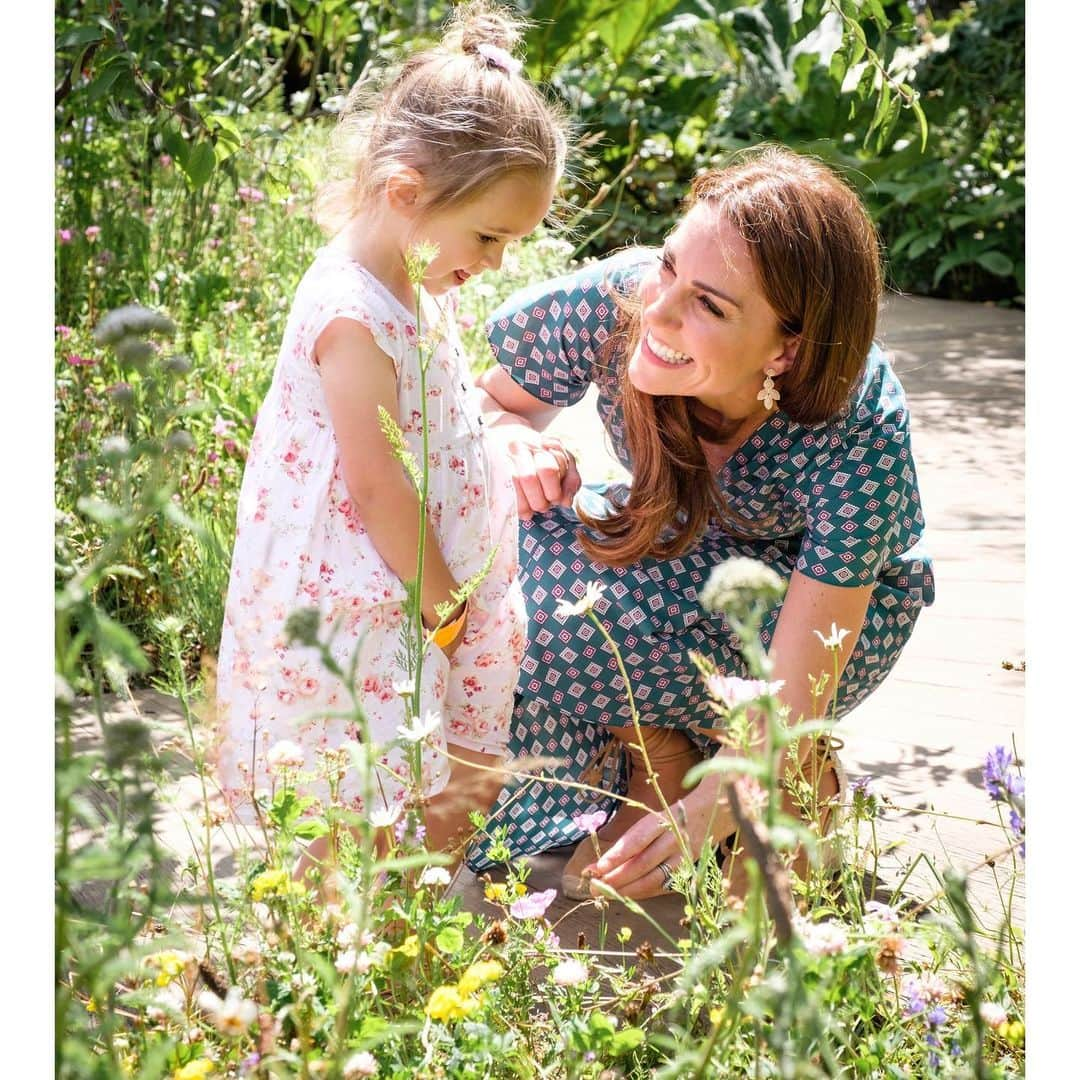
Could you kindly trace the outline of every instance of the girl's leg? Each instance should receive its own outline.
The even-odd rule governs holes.
[[[458,860],[472,829],[467,816],[474,809],[485,813],[494,802],[505,781],[501,757],[454,744],[448,744],[448,752],[459,761],[451,761],[451,778],[443,791],[427,800],[425,805],[426,843],[430,849],[450,852]]]

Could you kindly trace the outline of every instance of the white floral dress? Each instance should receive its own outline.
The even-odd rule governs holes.
[[[347,489],[314,354],[315,341],[334,318],[354,319],[364,325],[396,366],[400,423],[417,460],[422,458],[419,361],[416,320],[372,274],[340,251],[321,248],[297,289],[271,386],[258,416],[240,493],[234,550],[218,665],[216,764],[222,790],[242,819],[250,820],[250,793],[273,785],[266,752],[281,739],[302,747],[306,771],[316,771],[319,751],[365,738],[344,683],[324,668],[315,649],[286,641],[285,621],[295,609],[317,608],[323,637],[340,620],[330,651],[346,673],[358,648],[355,683],[377,760],[369,809],[404,801],[410,769],[397,729],[407,721],[405,702],[394,689],[407,675],[400,660],[405,588],[376,551]],[[450,776],[445,757],[437,751],[447,742],[498,755],[504,750],[525,638],[524,603],[516,578],[518,551],[516,503],[510,474],[488,450],[471,379],[452,318],[443,319],[443,339],[427,372],[429,517],[450,572],[459,583],[481,569],[490,550],[496,548],[494,563],[472,600],[464,638],[450,661],[432,644],[423,663],[423,710],[438,711],[442,723],[422,753],[422,786],[427,796],[441,791]],[[365,781],[358,769],[349,768],[340,788],[346,805],[364,810]],[[436,301],[424,294],[423,331],[439,322]],[[313,781],[306,790],[326,799],[326,783]]]

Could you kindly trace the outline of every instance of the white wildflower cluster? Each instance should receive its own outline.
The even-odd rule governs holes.
[[[845,951],[848,945],[847,929],[836,920],[828,919],[816,922],[798,914],[794,921],[795,930],[806,951],[814,956],[836,955]]]
[[[770,607],[782,598],[787,588],[786,582],[771,567],[760,561],[745,557],[736,557],[725,561],[714,567],[705,586],[699,595],[699,601],[705,610],[713,614],[727,614],[742,621],[758,606]]]

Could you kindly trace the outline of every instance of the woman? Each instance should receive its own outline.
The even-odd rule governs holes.
[[[622,756],[627,794],[653,808],[659,805],[634,757],[605,751],[636,742],[623,683],[609,649],[588,619],[556,619],[557,601],[579,597],[594,578],[607,587],[595,610],[620,647],[662,790],[675,807],[694,855],[735,830],[715,773],[687,793],[680,783],[688,767],[715,748],[690,725],[711,726],[707,696],[688,653],[703,652],[728,676],[747,674],[733,634],[722,616],[707,616],[696,599],[714,565],[739,554],[765,561],[790,582],[760,633],[792,720],[815,715],[810,679],[833,672],[834,656],[813,631],[841,627],[836,713],[843,716],[880,684],[911,634],[919,609],[933,600],[932,567],[920,548],[923,523],[902,388],[873,338],[881,289],[880,256],[875,231],[856,195],[825,166],[781,148],[766,146],[694,181],[685,215],[660,251],[629,251],[516,295],[493,316],[489,335],[498,364],[481,376],[486,422],[512,462],[521,518],[520,571],[530,618],[530,644],[517,689],[510,754],[562,758],[560,778],[595,783],[602,763]],[[599,834],[608,851],[597,861],[590,842],[580,844],[566,869],[564,892],[584,897],[593,876],[632,898],[663,893],[681,849],[660,814],[622,807]],[[503,789],[492,823],[508,825],[515,855],[539,851],[582,838],[574,816],[616,804],[577,790],[529,780]],[[570,504],[582,484],[570,455],[540,431],[556,410],[578,401],[591,383],[598,387],[600,416],[633,482]],[[796,751],[804,775],[820,777],[819,798],[836,795],[840,780],[825,744],[805,742]],[[488,865],[476,852],[469,865]]]

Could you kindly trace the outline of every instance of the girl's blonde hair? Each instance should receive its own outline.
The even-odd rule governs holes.
[[[334,150],[347,175],[322,185],[316,195],[315,218],[328,233],[338,230],[377,195],[397,166],[415,167],[425,180],[423,207],[426,213],[470,201],[507,173],[534,173],[540,177],[558,179],[565,165],[569,128],[564,112],[526,79],[513,55],[525,24],[507,11],[480,0],[457,6],[439,45],[410,56],[384,88],[362,79],[350,92],[334,135]]]

